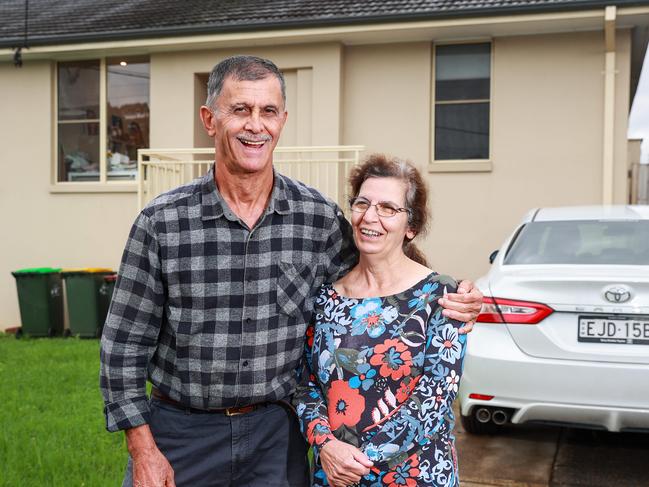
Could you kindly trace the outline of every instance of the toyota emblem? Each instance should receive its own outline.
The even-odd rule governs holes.
[[[603,290],[603,295],[606,300],[612,303],[624,303],[628,301],[632,298],[632,292],[631,288],[625,285],[619,284],[616,284],[605,287]]]

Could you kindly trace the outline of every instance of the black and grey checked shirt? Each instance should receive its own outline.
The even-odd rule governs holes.
[[[101,342],[101,382],[108,431],[115,431],[148,423],[149,409],[145,389],[147,379],[163,393],[187,406],[204,409],[232,407],[286,398],[296,387],[296,373],[303,351],[303,340],[316,291],[322,283],[334,281],[353,264],[356,257],[349,225],[338,207],[315,190],[276,173],[270,202],[265,212],[252,230],[239,220],[218,193],[212,168],[204,177],[156,198],[138,216],[130,232]]]

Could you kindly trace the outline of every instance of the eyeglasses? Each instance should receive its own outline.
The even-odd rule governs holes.
[[[365,213],[371,206],[375,206],[377,215],[381,217],[392,217],[401,212],[411,213],[409,209],[396,207],[389,203],[382,202],[371,204],[367,199],[360,197],[350,199],[350,210],[356,213]]]

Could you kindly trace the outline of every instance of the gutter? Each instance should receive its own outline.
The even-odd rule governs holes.
[[[565,21],[583,22],[591,26],[586,30],[602,30],[603,12],[601,8],[561,13],[557,12],[540,14],[499,16],[463,17],[419,21],[356,25],[342,25],[335,27],[312,27],[270,30],[258,30],[250,29],[246,32],[216,33],[161,38],[156,36],[140,37],[130,40],[99,41],[83,43],[59,44],[36,46],[23,50],[23,58],[32,60],[55,59],[70,59],[82,56],[98,56],[136,54],[150,54],[157,52],[177,51],[191,49],[212,49],[216,47],[243,47],[250,46],[303,44],[313,42],[340,42],[344,39],[350,40],[358,36],[372,35],[387,38],[397,38],[403,35],[410,35],[431,41],[440,29],[449,29],[481,27],[492,25],[509,26],[533,25],[539,22],[549,25],[556,25]],[[645,2],[644,7],[634,7],[622,9],[618,13],[618,20],[627,24],[632,19],[647,19],[649,25],[649,3]],[[13,49],[0,47],[0,63],[11,60],[14,54]]]
[[[611,1],[601,0],[585,0],[576,5],[573,1],[558,5],[554,4],[537,5],[523,8],[517,6],[457,9],[446,11],[417,13],[377,15],[358,17],[336,17],[324,19],[302,19],[266,22],[260,21],[255,23],[218,25],[210,24],[139,29],[129,29],[99,33],[86,33],[51,35],[41,36],[30,34],[29,39],[30,46],[56,45],[83,42],[93,42],[185,36],[190,35],[230,33],[242,33],[254,31],[270,31],[283,29],[352,26],[358,26],[394,22],[406,23],[410,22],[467,18],[480,18],[492,16],[576,12],[609,5]],[[15,48],[21,45],[24,39],[24,32],[14,37],[0,40],[0,48]],[[614,4],[621,7],[647,6],[647,1],[639,0],[619,0]]]
[[[614,201],[614,178],[615,146],[614,142],[615,116],[615,105],[616,61],[616,26],[617,10],[616,6],[606,6],[604,17],[604,39],[605,55],[604,88],[603,141],[602,176],[602,204],[611,205]]]

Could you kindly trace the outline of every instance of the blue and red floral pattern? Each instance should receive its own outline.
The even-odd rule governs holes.
[[[313,483],[315,487],[329,485],[319,462],[319,449],[334,437],[361,449],[376,464],[370,474],[361,479],[360,485],[370,487],[459,486],[458,470],[452,433],[454,421],[451,405],[457,394],[465,351],[466,335],[457,334],[461,323],[445,318],[437,301],[445,292],[454,292],[457,284],[451,278],[433,273],[410,289],[393,296],[357,299],[340,296],[331,285],[322,285],[318,295],[305,353],[306,366],[302,383],[294,397],[303,432],[314,450],[315,465]]]

